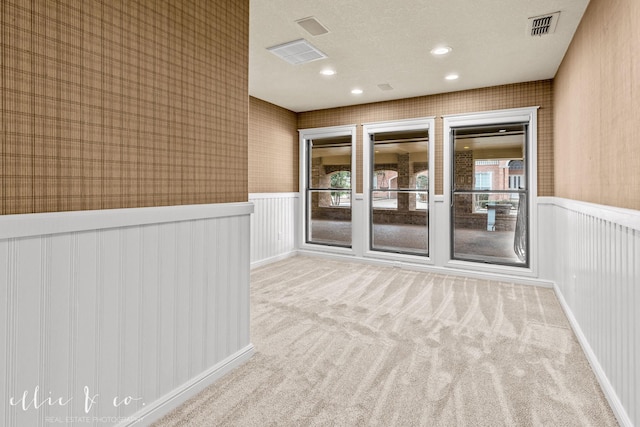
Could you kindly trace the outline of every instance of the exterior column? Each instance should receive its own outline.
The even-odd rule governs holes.
[[[398,154],[398,169],[397,186],[399,189],[404,188],[410,188],[410,169],[409,154]],[[409,194],[398,192],[398,212],[405,212],[409,210]],[[415,200],[414,205],[415,207]]]

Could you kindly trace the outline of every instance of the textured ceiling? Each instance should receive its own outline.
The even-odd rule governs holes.
[[[250,95],[297,112],[395,99],[521,82],[553,78],[588,4],[588,0],[394,0],[251,0],[249,89]],[[265,48],[304,37],[329,57],[305,64],[292,65],[275,56]],[[527,33],[528,17],[561,11],[555,33],[533,38]],[[327,34],[312,36],[295,22],[311,15],[330,30]],[[433,57],[429,51],[437,45],[448,45],[454,50],[443,57]],[[328,67],[335,69],[338,74],[324,77],[319,71]],[[457,73],[461,77],[453,82],[443,79],[447,73]],[[378,88],[378,84],[390,84],[394,90],[384,91]],[[349,92],[355,87],[365,92],[355,96]]]

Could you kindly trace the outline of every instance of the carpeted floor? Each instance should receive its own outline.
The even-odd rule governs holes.
[[[158,422],[157,426],[610,426],[617,423],[552,291],[548,289],[322,259],[298,256],[252,271],[252,340],[257,350],[252,359]]]

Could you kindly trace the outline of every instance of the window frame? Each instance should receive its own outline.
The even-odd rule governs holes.
[[[426,264],[434,264],[435,233],[431,226],[434,222],[435,215],[434,202],[435,164],[435,116],[393,121],[367,123],[363,124],[363,192],[361,196],[364,200],[363,217],[365,223],[363,241],[363,257]],[[400,131],[406,130],[426,130],[428,134],[428,218],[427,227],[429,227],[428,236],[428,256],[404,253],[390,252],[371,249],[371,235],[372,231],[371,218],[371,203],[370,196],[373,182],[372,177],[371,134]]]
[[[493,125],[511,123],[528,122],[527,131],[527,167],[529,171],[528,180],[528,196],[527,200],[529,212],[528,234],[529,238],[529,263],[527,267],[494,264],[490,264],[452,259],[451,252],[452,243],[450,237],[444,241],[446,258],[444,263],[444,267],[490,273],[505,274],[514,276],[537,277],[539,256],[537,200],[537,111],[539,107],[531,107],[449,115],[443,116],[443,135],[444,199],[447,213],[441,221],[450,236],[452,227],[450,209],[452,202],[452,169],[451,165],[452,157],[452,149],[454,142],[451,138],[451,128]]]
[[[354,224],[354,204],[356,185],[356,178],[357,174],[356,169],[356,125],[346,125],[344,126],[338,126],[303,129],[298,129],[299,137],[299,174],[300,178],[299,182],[300,204],[298,219],[298,236],[296,237],[299,249],[317,251],[330,252],[353,255],[355,244],[353,222]],[[308,160],[308,140],[336,137],[341,136],[350,136],[351,140],[351,186],[350,190],[351,194],[351,218],[352,230],[351,243],[350,247],[329,245],[331,244],[307,242],[308,202],[307,192],[309,183],[309,170],[310,164]]]

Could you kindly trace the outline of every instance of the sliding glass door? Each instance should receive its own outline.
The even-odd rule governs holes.
[[[451,259],[494,264],[529,267],[529,210],[527,204],[529,196],[529,172],[527,167],[528,123],[497,124],[478,126],[456,127],[451,129],[451,210]]]

